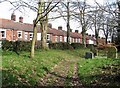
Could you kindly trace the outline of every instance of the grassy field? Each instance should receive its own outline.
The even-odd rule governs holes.
[[[19,55],[14,52],[9,51],[5,52],[6,51],[2,52],[2,83],[3,87],[12,86],[36,86],[36,85],[40,78],[44,77],[47,74],[46,69],[52,70],[54,66],[60,62],[61,61],[67,59],[79,59],[78,64],[78,74],[80,79],[84,86],[85,85],[101,85],[99,84],[106,85],[110,85],[110,83],[120,86],[119,84],[120,82],[120,59],[95,58],[93,59],[84,59],[83,56],[84,56],[86,51],[88,51],[88,49],[80,49],[78,50],[71,50],[73,51],[67,50],[64,51],[60,50],[50,50],[44,51],[42,50],[36,51],[34,59],[30,59],[29,56],[29,52],[20,52]],[[70,71],[68,71],[68,76],[71,76],[73,71],[73,64],[71,64]]]
[[[79,77],[82,82],[85,86],[91,85],[95,86],[93,85],[97,86],[95,85],[100,86],[112,86],[110,87],[116,86],[120,86],[120,59],[116,59],[104,58],[96,58],[94,59],[90,60],[92,59],[82,60],[80,61],[78,67],[79,65],[78,69]]]

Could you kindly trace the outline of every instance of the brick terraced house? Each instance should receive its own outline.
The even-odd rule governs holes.
[[[16,22],[16,15],[12,14],[11,16],[11,20],[7,19],[0,18],[0,40],[4,40],[15,41],[19,40],[24,41],[28,41],[32,40],[33,34],[33,24],[25,23],[23,23],[23,17],[19,17],[19,22]],[[52,43],[61,42],[67,42],[67,32],[65,30],[64,31],[60,25],[58,28],[59,29],[52,28],[52,24],[48,24],[50,25],[47,27],[49,27],[47,35],[47,41],[51,41]],[[82,34],[78,33],[78,30],[75,30],[75,32],[70,32],[70,42],[73,43],[82,43]],[[89,35],[86,35],[86,44],[96,44],[95,40],[96,41],[94,37]],[[40,41],[41,39],[41,35],[40,26],[38,26],[37,29],[38,30],[37,33],[37,41]],[[103,40],[102,42],[104,42]]]

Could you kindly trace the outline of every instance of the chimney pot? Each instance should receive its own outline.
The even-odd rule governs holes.
[[[16,21],[16,16],[13,12],[11,15],[11,20]]]
[[[72,29],[70,29],[70,32],[72,32]]]
[[[75,30],[76,33],[78,33],[78,30]]]
[[[50,23],[48,23],[48,28],[52,28],[52,24]]]
[[[62,26],[60,26],[59,25],[58,30],[62,30]]]
[[[23,17],[19,17],[19,22],[23,23]]]

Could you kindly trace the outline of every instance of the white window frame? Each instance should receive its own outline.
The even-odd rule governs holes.
[[[6,38],[6,30],[2,29],[2,31],[0,28],[1,37],[2,38]],[[4,31],[4,37],[2,37],[2,33],[1,32]]]
[[[79,43],[79,38],[77,38],[77,43]]]
[[[88,44],[94,44],[94,41],[90,39],[89,38]]]
[[[62,36],[60,36],[60,42],[62,42]]]
[[[64,36],[64,42],[67,42],[67,38],[68,37]]]
[[[17,31],[17,34],[18,38],[22,38],[22,31]],[[21,36],[18,35],[21,34]]]
[[[70,43],[72,43],[72,37],[70,37]]]
[[[77,43],[77,38],[75,38],[75,43]]]
[[[29,37],[31,41],[33,37],[33,33],[29,33]]]
[[[72,37],[73,41],[71,42],[75,43],[75,39],[73,38]]]
[[[58,42],[58,36],[55,36],[55,42]]]
[[[41,33],[37,33],[37,40],[40,41],[41,39]]]

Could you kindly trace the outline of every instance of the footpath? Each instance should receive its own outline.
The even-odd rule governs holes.
[[[39,86],[65,86],[63,87],[67,86],[65,87],[70,86],[74,86],[76,88],[76,87],[81,88],[83,88],[83,86],[81,82],[80,83],[80,78],[78,76],[78,66],[77,62],[80,60],[77,59],[65,59],[67,60],[63,60],[53,67],[53,68],[50,72],[47,68],[45,69],[47,73],[44,77],[40,79],[39,84]]]

